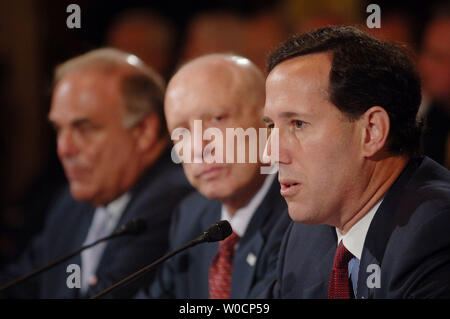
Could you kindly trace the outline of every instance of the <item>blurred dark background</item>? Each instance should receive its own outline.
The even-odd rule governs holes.
[[[217,51],[234,52],[249,57],[263,69],[267,53],[291,34],[331,24],[347,24],[365,27],[367,17],[366,8],[370,2],[357,0],[323,1],[290,0],[280,1],[267,0],[173,1],[122,1],[74,0],[68,1],[52,0],[1,0],[0,5],[0,72],[1,130],[0,145],[2,150],[0,164],[1,177],[0,228],[0,264],[15,258],[41,226],[55,191],[64,180],[64,175],[55,152],[55,136],[47,120],[47,114],[50,106],[52,77],[55,66],[63,61],[92,49],[107,45],[131,51],[145,60],[168,79],[179,64],[201,54]],[[384,39],[405,43],[415,55],[420,53],[426,25],[439,1],[376,1],[381,9],[381,30],[369,30],[375,35]],[[81,9],[81,29],[69,29],[66,25],[67,14],[66,9],[70,3],[77,3]]]

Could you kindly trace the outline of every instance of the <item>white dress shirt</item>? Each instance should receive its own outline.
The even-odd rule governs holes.
[[[362,252],[364,245],[365,240],[369,228],[374,216],[382,202],[384,198],[384,195],[368,212],[363,218],[361,218],[344,236],[336,227],[337,238],[337,242],[338,246],[342,239],[344,245],[355,257],[350,260],[348,267],[348,273],[352,280],[352,282],[354,293],[356,296],[358,279],[359,267],[359,262],[361,259]]]
[[[362,218],[344,235],[336,228],[337,238],[338,238],[337,242],[339,246],[339,244],[342,239],[344,245],[354,256],[360,260],[364,244],[365,239],[370,225],[375,214],[382,202],[384,197],[383,197],[370,209],[366,215]]]
[[[271,185],[275,178],[276,174],[272,174],[267,176],[262,186],[246,206],[238,209],[233,216],[232,216],[224,205],[222,205],[221,218],[222,220],[226,220],[230,223],[233,230],[240,238],[242,238],[252,217],[256,210],[263,200],[269,190]]]
[[[88,245],[103,237],[110,235],[116,227],[131,197],[129,193],[125,193],[113,201],[109,203],[106,207],[102,206],[97,207],[95,212],[85,241],[83,245]],[[81,253],[81,260],[82,264],[81,271],[81,293],[83,294],[87,292],[90,284],[95,284],[97,280],[95,273],[104,250],[106,246],[106,242],[102,242],[102,243],[87,249]]]

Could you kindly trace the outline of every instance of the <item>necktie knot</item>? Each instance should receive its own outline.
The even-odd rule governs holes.
[[[234,252],[234,248],[238,241],[239,241],[239,237],[234,231],[232,234],[222,241],[220,242],[219,247],[219,253],[231,254]]]
[[[349,252],[345,246],[344,247],[343,241],[341,241],[338,246],[336,252],[334,260],[334,264],[333,268],[340,269],[347,269],[349,261],[354,257],[350,251]]]

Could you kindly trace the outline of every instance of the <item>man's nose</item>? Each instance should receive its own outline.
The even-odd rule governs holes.
[[[206,128],[202,120],[194,120],[190,126],[191,134],[191,148],[194,163],[199,163],[203,162],[203,154],[205,147],[210,141],[203,139],[204,131],[205,133]]]
[[[273,163],[282,163],[284,164],[289,163],[289,146],[287,145],[288,141],[287,139],[282,137],[282,133],[279,128],[273,128],[268,138],[264,152],[264,160]]]
[[[75,156],[78,152],[78,148],[76,145],[74,137],[72,132],[68,130],[62,130],[62,131],[58,133],[57,142],[57,151],[60,158],[65,158]]]

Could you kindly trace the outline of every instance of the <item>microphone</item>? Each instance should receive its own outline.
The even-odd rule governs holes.
[[[168,253],[167,254],[136,272],[119,281],[108,288],[102,291],[89,299],[96,299],[100,298],[123,285],[132,281],[136,279],[152,269],[156,266],[173,256],[186,249],[197,245],[201,243],[208,242],[213,242],[220,241],[226,238],[232,234],[232,230],[231,226],[228,221],[223,220],[213,224],[201,235],[173,251]]]
[[[121,226],[112,234],[108,237],[115,237],[125,235],[137,235],[143,232],[147,229],[147,225],[146,221],[142,218],[133,218],[127,223]]]
[[[198,243],[207,242],[213,242],[220,241],[226,238],[232,234],[232,230],[231,226],[228,221],[224,220],[215,223],[210,226],[204,233],[192,241],[198,241]]]
[[[83,246],[75,251],[57,259],[46,265],[35,270],[30,273],[23,276],[4,285],[0,287],[0,293],[39,274],[44,272],[49,269],[71,258],[78,254],[84,250],[103,242],[113,238],[125,235],[138,235],[146,230],[146,221],[142,218],[134,218],[127,223],[121,226],[114,232],[110,235],[99,239],[93,243]]]

